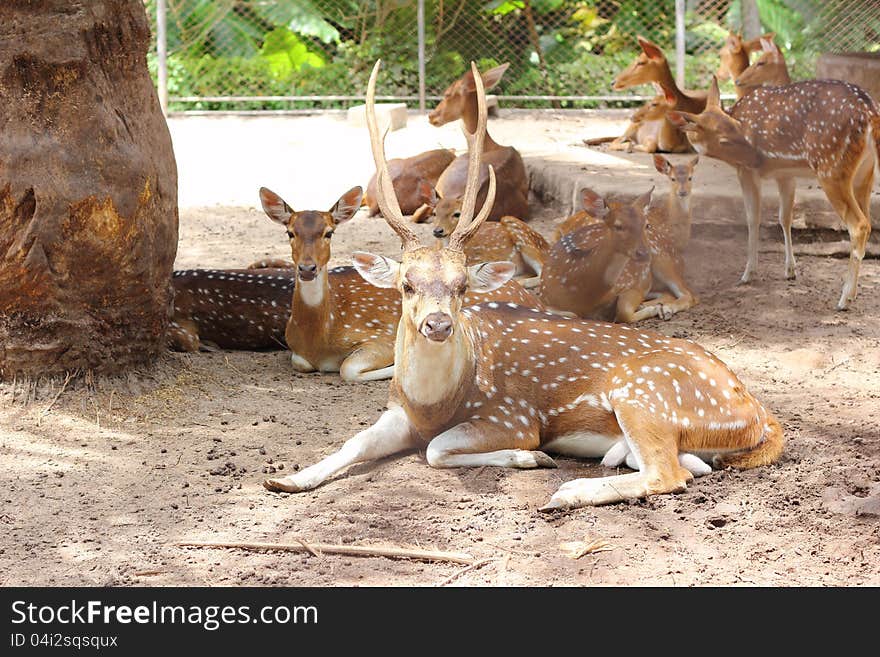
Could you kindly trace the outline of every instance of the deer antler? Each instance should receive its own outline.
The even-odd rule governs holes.
[[[404,250],[412,250],[421,246],[418,236],[407,224],[405,220],[396,196],[388,169],[384,151],[384,136],[380,136],[375,111],[375,89],[378,73],[381,63],[381,59],[375,63],[369,80],[366,98],[366,113],[372,151],[377,171],[377,202],[384,218],[391,227],[402,239]]]
[[[496,187],[495,173],[492,165],[488,166],[489,181],[486,199],[477,217],[473,219],[477,195],[480,189],[479,178],[484,140],[486,133],[488,112],[482,76],[473,60],[471,66],[475,84],[478,104],[478,122],[474,133],[470,135],[465,132],[469,145],[469,153],[468,176],[458,224],[449,239],[448,248],[459,250],[476,232],[488,216],[494,203]]]

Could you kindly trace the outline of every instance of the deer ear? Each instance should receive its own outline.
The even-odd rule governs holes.
[[[417,186],[418,200],[424,205],[426,205],[432,209],[435,209],[440,200],[435,188],[424,179],[420,179]]]
[[[655,44],[638,35],[637,40],[643,51],[650,59],[666,60],[665,56],[661,49]]]
[[[352,261],[355,268],[365,280],[376,287],[385,288],[391,288],[395,287],[400,265],[397,261],[386,257],[365,252],[356,251],[352,253]]]
[[[362,187],[356,186],[342,195],[330,211],[336,224],[340,224],[351,219],[360,207],[363,195]]]
[[[261,187],[259,191],[262,207],[269,218],[276,222],[286,226],[290,217],[294,213],[291,207],[277,194],[265,187]]]
[[[686,112],[674,110],[667,112],[667,117],[671,123],[683,130],[692,129],[697,126],[696,115]]]
[[[720,97],[720,90],[718,84],[717,77],[713,75],[707,97],[706,108],[715,107],[723,110]]]
[[[608,214],[609,210],[605,201],[599,194],[588,188],[581,189],[581,203],[583,210],[593,217],[599,219],[603,218]]]
[[[483,293],[492,291],[500,287],[512,279],[516,271],[516,266],[510,262],[489,262],[468,267],[468,273],[469,287],[471,291]]]
[[[507,62],[480,74],[484,85],[484,90],[488,92],[499,83],[510,64]]]
[[[656,170],[660,173],[667,176],[671,166],[668,160],[663,156],[658,154],[654,154],[653,159],[654,165]]]
[[[476,91],[476,87],[474,79],[472,70],[469,69],[463,76],[461,79],[462,84],[462,88],[465,93],[471,93]]]
[[[764,52],[769,52],[771,53],[778,52],[778,49],[775,43],[772,39],[767,39],[763,37],[760,38],[761,50]]]
[[[637,209],[644,213],[647,209],[650,204],[654,187],[653,185],[647,192],[638,197],[632,202],[632,206]]]
[[[700,155],[696,155],[689,163],[688,166],[692,171],[698,164],[700,159]]]

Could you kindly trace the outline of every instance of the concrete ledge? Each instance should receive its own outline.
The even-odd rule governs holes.
[[[880,53],[854,52],[856,53],[822,54],[817,63],[817,78],[824,78],[841,80],[855,84],[866,90],[880,104]]]
[[[638,153],[629,154],[582,148],[569,148],[552,155],[526,155],[524,160],[530,179],[530,190],[545,203],[557,205],[567,214],[576,202],[575,194],[585,187],[616,199],[631,199],[643,193],[655,184],[655,199],[665,199],[669,185],[668,180],[654,169],[650,156]],[[695,222],[733,219],[744,220],[744,207],[739,184],[733,168],[719,161],[702,157],[695,174],[692,213]],[[846,230],[815,180],[800,178],[797,185],[794,227]],[[763,190],[762,221],[777,223],[778,197],[775,181],[764,182]],[[880,188],[876,183],[871,202],[872,227],[880,231]],[[667,155],[668,159],[675,163],[689,160],[695,155]]]
[[[376,105],[376,111],[377,119],[380,129],[384,129],[384,126],[390,125],[390,130],[393,131],[406,127],[407,123],[407,107],[405,103],[385,103]],[[347,110],[347,122],[351,125],[357,127],[366,127],[366,114],[365,105],[361,104],[352,107]]]

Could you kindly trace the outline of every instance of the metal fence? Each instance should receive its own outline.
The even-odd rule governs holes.
[[[638,55],[637,34],[662,46],[680,83],[689,88],[705,88],[719,63],[718,51],[730,30],[745,31],[746,36],[775,31],[795,80],[814,76],[816,58],[821,52],[880,51],[880,0],[201,0],[144,0],[153,24],[154,46],[148,61],[169,110],[283,110],[344,106],[361,102],[372,63],[381,56],[386,66],[379,85],[379,97],[429,103],[474,60],[482,67],[511,62],[497,93],[507,107],[596,107],[631,103],[652,90],[648,87],[612,92],[610,79]]]

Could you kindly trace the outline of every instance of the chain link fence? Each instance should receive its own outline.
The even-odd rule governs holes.
[[[730,30],[745,31],[746,37],[774,31],[795,80],[814,76],[816,58],[823,52],[880,51],[880,0],[398,0],[144,0],[158,39],[148,61],[156,79],[163,69],[169,110],[292,110],[319,107],[342,107],[361,102],[371,66],[379,56],[385,61],[378,92],[385,99],[432,102],[474,59],[483,68],[509,61],[510,67],[496,92],[506,107],[589,107],[629,105],[654,91],[649,86],[613,93],[610,80],[638,55],[637,34],[657,43],[665,51],[680,83],[691,89],[705,88],[719,63],[718,52]]]

